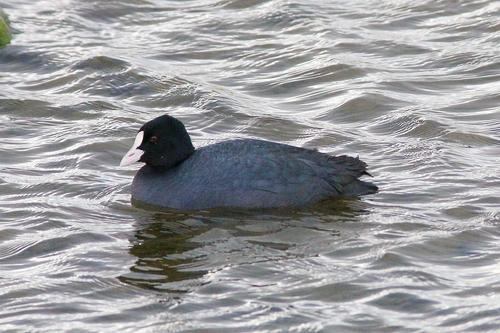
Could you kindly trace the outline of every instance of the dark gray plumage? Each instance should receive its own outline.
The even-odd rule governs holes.
[[[190,157],[180,164],[166,171],[156,169],[147,165],[143,166],[135,176],[132,187],[132,196],[134,200],[156,206],[173,208],[183,210],[192,210],[216,207],[237,207],[258,208],[308,205],[330,197],[341,196],[355,196],[377,192],[375,185],[356,179],[366,173],[366,164],[358,159],[346,156],[335,157],[314,151],[266,141],[245,139],[229,141],[211,145],[196,150]]]
[[[134,202],[165,208],[171,208],[181,210],[193,210],[222,207],[263,208],[309,205],[331,197],[354,196],[377,193],[376,185],[357,179],[363,175],[367,175],[365,163],[356,158],[345,156],[332,156],[312,150],[262,140],[246,139],[232,140],[210,145],[197,149],[185,149],[191,153],[176,161],[169,158],[169,148],[173,149],[172,145],[165,143],[164,152],[160,155],[168,161],[168,166],[164,167],[149,161],[154,160],[154,154],[148,154],[152,145],[158,152],[162,144],[160,136],[169,138],[173,137],[176,144],[185,143],[186,147],[192,147],[189,136],[182,125],[181,133],[178,130],[180,122],[170,116],[162,116],[143,126],[144,138],[138,149],[144,149],[144,154],[141,160],[148,163],[137,172],[132,185],[132,198]],[[152,135],[156,138],[154,143],[150,143]],[[171,129],[174,122],[176,130]]]

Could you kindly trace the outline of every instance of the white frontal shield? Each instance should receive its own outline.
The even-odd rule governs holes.
[[[144,153],[144,151],[139,149],[137,149],[143,141],[144,133],[143,131],[138,132],[138,133],[132,146],[122,159],[120,163],[120,166],[124,166],[129,165],[135,162],[138,162],[141,157]]]

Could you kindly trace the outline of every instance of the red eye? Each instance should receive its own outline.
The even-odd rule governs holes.
[[[154,143],[152,144],[156,144],[158,140],[158,137],[156,136],[152,136],[151,138],[150,136],[149,142]]]

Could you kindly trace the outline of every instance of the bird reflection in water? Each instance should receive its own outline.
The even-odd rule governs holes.
[[[320,250],[330,247],[350,232],[342,232],[346,223],[357,222],[360,215],[368,213],[367,205],[359,200],[330,200],[305,210],[295,209],[258,211],[232,210],[213,211],[196,214],[176,213],[157,213],[138,217],[138,227],[129,252],[138,259],[128,273],[119,277],[120,281],[142,288],[165,292],[186,292],[211,281],[208,273],[220,271],[226,267],[317,255]]]
[[[175,282],[190,281],[197,281],[208,272],[203,269],[196,269],[193,265],[201,259],[193,252],[201,245],[191,240],[197,236],[208,230],[209,226],[197,219],[181,214],[154,214],[149,222],[136,232],[132,246],[128,252],[137,258],[135,265],[130,268],[130,273],[123,275],[119,278],[122,282],[128,283],[142,288],[166,291],[186,291],[190,287],[185,284],[179,285]]]

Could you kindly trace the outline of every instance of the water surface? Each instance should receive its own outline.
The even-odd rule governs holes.
[[[391,332],[492,332],[500,330],[500,176],[500,34],[500,3],[493,1],[380,1],[224,0],[162,1],[158,0],[58,1],[0,0],[0,6],[9,16],[14,33],[12,43],[0,51],[0,327],[2,332]],[[142,123],[166,112],[184,121],[197,147],[229,138],[260,138],[316,149],[327,153],[358,155],[367,162],[381,193],[358,200],[331,201],[304,210],[219,211],[184,214],[163,214],[134,209],[130,204],[130,183],[137,167],[119,168],[118,164]]]

